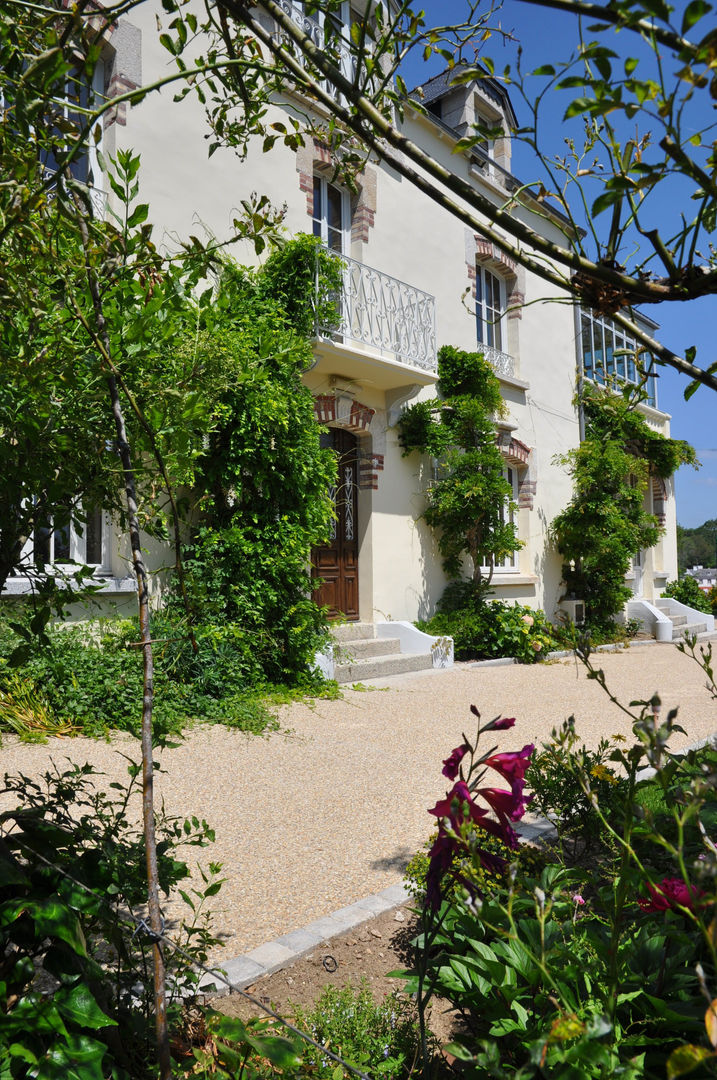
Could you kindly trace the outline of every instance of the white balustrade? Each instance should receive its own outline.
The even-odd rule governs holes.
[[[336,255],[343,265],[343,287],[336,320],[332,325],[317,325],[317,335],[361,344],[391,354],[399,361],[430,372],[437,371],[435,312],[435,297],[384,273],[348,257]]]
[[[511,378],[515,377],[515,363],[513,357],[492,346],[486,345],[479,343],[476,347],[476,351],[483,353],[484,357],[492,366],[497,376]]]

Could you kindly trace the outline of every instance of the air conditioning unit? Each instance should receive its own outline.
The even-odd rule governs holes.
[[[564,614],[567,620],[576,625],[582,625],[585,621],[585,607],[584,600],[564,599],[559,603],[559,608]]]

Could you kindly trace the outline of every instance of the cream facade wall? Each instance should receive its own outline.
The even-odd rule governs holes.
[[[576,331],[574,311],[555,287],[512,265],[448,211],[437,205],[391,169],[374,161],[365,170],[358,199],[354,198],[350,257],[436,297],[436,345],[448,344],[470,350],[477,348],[473,290],[477,266],[488,266],[505,284],[511,309],[503,319],[505,351],[513,358],[512,371],[499,373],[507,411],[501,437],[507,449],[519,443],[524,459],[515,459],[519,494],[518,525],[523,547],[516,557],[516,568],[494,573],[495,596],[541,607],[553,615],[561,595],[561,563],[550,542],[550,523],[571,497],[571,481],[553,459],[579,445],[580,425],[573,401],[576,388]],[[395,424],[402,404],[434,396],[434,376],[371,346],[328,341],[316,343],[317,362],[305,380],[315,396],[354,401],[372,412],[371,424],[357,433],[360,457],[377,465],[372,481],[359,492],[359,602],[361,619],[412,619],[431,615],[446,583],[434,537],[421,518],[425,489],[432,476],[432,463],[417,456],[402,457]],[[289,233],[311,232],[311,201],[306,179],[314,173],[327,176],[325,149],[311,144],[297,154],[277,143],[267,155],[253,145],[244,161],[224,149],[207,158],[207,125],[202,106],[191,96],[175,105],[172,88],[150,95],[106,134],[106,149],[130,147],[141,155],[141,199],[150,203],[150,220],[156,223],[155,240],[171,249],[189,233],[227,238],[241,201],[255,191],[267,195],[275,206],[286,206],[285,225]],[[506,199],[498,175],[482,179],[465,156],[452,154],[453,138],[428,118],[408,116],[407,131],[441,161],[481,188],[496,204]],[[171,59],[157,41],[156,18],[164,18],[159,5],[144,4],[131,15],[141,32],[142,79],[149,84],[171,68]],[[668,536],[646,558],[642,576],[652,594],[654,569],[676,576],[674,499],[670,491],[664,507]],[[554,241],[561,238],[558,223],[524,209],[515,212]],[[253,262],[253,251],[246,246],[233,252],[238,261]],[[664,427],[664,415],[654,412],[653,422]]]

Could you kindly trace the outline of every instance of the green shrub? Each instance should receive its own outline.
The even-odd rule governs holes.
[[[579,745],[572,716],[559,730],[554,730],[549,744],[533,757],[526,773],[526,783],[533,793],[531,809],[554,822],[561,842],[570,841],[572,854],[581,853],[602,846],[606,836],[596,812],[594,799],[605,814],[611,815],[621,781],[609,763],[616,746],[625,737],[618,733],[610,739],[602,738],[594,751],[583,744]]]
[[[93,767],[86,765],[50,770],[41,777],[4,776],[4,807],[0,819],[3,840],[0,879],[0,954],[3,958],[0,985],[0,1074],[4,1080],[25,1080],[29,1077],[146,1080],[157,1075],[151,967],[152,942],[139,931],[130,913],[142,911],[146,900],[144,842],[141,826],[141,766],[131,764],[127,784],[112,782],[108,795],[101,791]],[[171,819],[160,806],[156,811],[159,887],[173,903],[172,938],[184,952],[166,949],[169,1023],[173,1028],[181,1015],[182,991],[191,993],[200,978],[193,964],[207,962],[209,950],[220,943],[212,934],[202,905],[221,888],[218,864],[210,864],[198,888],[187,881],[189,869],[182,855],[214,840],[210,827],[195,817]]]
[[[522,605],[512,605],[502,601],[486,601],[471,581],[452,582],[446,589],[439,605],[439,611],[429,620],[416,623],[421,630],[436,636],[450,636],[454,639],[455,657],[459,660],[513,657],[521,663],[534,663],[558,645],[552,627],[543,613]]]
[[[360,988],[327,986],[311,1010],[297,1007],[295,1017],[297,1026],[356,1066],[369,1073],[391,1080],[399,1080],[411,1074],[418,1056],[418,1031],[415,1005],[395,993],[386,997],[379,1003],[374,1002],[370,989],[365,982]],[[304,1048],[301,1074],[336,1080],[352,1076],[308,1043]]]
[[[661,596],[672,598],[696,610],[711,614],[713,609],[710,596],[702,591],[695,578],[686,574],[682,579],[669,582]]]
[[[52,724],[70,726],[89,736],[104,735],[111,729],[139,733],[142,695],[142,663],[140,650],[133,647],[140,635],[135,620],[110,620],[102,623],[67,625],[48,629],[48,645],[35,648],[25,663],[17,670],[7,667],[7,660],[18,642],[18,635],[5,623],[0,623],[0,693],[12,694],[17,678],[21,678],[25,691],[44,703],[53,724],[47,723],[45,734],[52,734]],[[213,628],[197,627],[199,651],[195,659],[184,631],[166,618],[155,616],[152,630],[155,641],[155,691],[154,730],[159,735],[179,731],[194,719],[221,722],[257,733],[277,723],[257,692],[247,689],[246,665],[242,663],[244,640],[241,631],[229,624],[216,634]],[[22,736],[29,734],[18,727],[17,717],[5,716],[0,708],[0,729],[13,730]]]

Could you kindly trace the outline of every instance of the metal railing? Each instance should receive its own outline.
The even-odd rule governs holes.
[[[503,376],[512,379],[515,375],[515,362],[513,357],[492,346],[479,343],[476,347],[477,351],[483,354],[485,358],[492,366],[497,376]]]
[[[318,337],[357,343],[388,353],[401,362],[429,372],[437,372],[435,305],[435,297],[400,280],[346,256],[334,254],[342,265],[342,290],[334,305],[335,319],[323,324],[317,317],[316,333]],[[319,278],[317,273],[316,311],[326,311],[319,295]]]
[[[278,0],[278,5],[291,19],[312,41],[321,52],[326,52],[337,65],[346,78],[353,79],[355,71],[355,61],[351,53],[349,43],[342,38],[341,28],[337,26],[334,32],[326,34],[324,26],[320,24],[316,15],[312,16],[305,14],[304,5],[290,0]],[[322,87],[328,91],[332,90],[327,82],[321,81]]]

